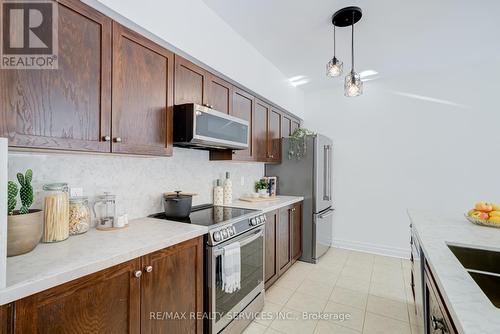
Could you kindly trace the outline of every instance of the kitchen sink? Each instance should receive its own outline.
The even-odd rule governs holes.
[[[485,294],[488,297],[495,307],[500,308],[500,252],[458,246],[448,245],[449,248],[463,266]]]

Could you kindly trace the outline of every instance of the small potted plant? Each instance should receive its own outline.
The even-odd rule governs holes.
[[[267,197],[268,195],[268,184],[265,180],[261,179],[262,180],[257,181],[255,185],[255,187],[260,197]]]
[[[8,220],[7,243],[7,256],[13,256],[23,254],[29,252],[35,248],[40,241],[43,230],[43,214],[42,210],[36,210],[30,209],[34,199],[33,188],[31,184],[33,173],[31,169],[28,169],[25,174],[18,173],[17,178],[20,185],[19,194],[22,204],[19,210],[16,210],[17,201],[18,187],[16,183],[12,181],[8,181]]]

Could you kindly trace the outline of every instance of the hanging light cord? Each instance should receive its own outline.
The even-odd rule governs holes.
[[[336,56],[336,34],[335,34],[336,32],[335,27],[335,23],[334,25],[334,59]]]
[[[352,17],[352,23],[351,28],[352,26],[351,37],[351,42],[352,40],[351,49],[352,63],[352,67],[351,72],[354,72],[354,16],[355,14],[353,10]]]

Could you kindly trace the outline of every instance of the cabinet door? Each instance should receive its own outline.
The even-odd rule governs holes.
[[[140,333],[140,289],[141,279],[134,276],[134,271],[140,270],[140,259],[136,259],[81,278],[22,299],[15,302],[15,332],[20,333],[57,334],[114,333]]]
[[[283,115],[282,118],[282,128],[281,133],[282,137],[289,137],[291,134],[291,119]]]
[[[233,155],[236,160],[241,160],[250,161],[254,159],[254,132],[253,128],[254,122],[254,112],[255,100],[253,96],[246,92],[242,90],[235,88],[233,94],[233,100],[232,115],[239,118],[249,121],[250,136],[248,149],[242,150],[235,150]]]
[[[268,162],[281,162],[281,113],[275,109],[270,109],[268,116],[268,127],[267,131],[268,147]]]
[[[208,77],[208,87],[206,101],[205,103],[209,105],[209,107],[222,113],[231,114],[233,102],[233,86],[229,83],[213,75],[209,74]]]
[[[277,246],[278,260],[278,269],[280,275],[288,269],[291,264],[291,207],[279,209],[278,232]]]
[[[265,103],[261,101],[256,99],[255,106],[254,129],[254,153],[257,161],[263,162],[267,161],[268,150],[267,131],[268,114],[270,111],[270,106]]]
[[[203,329],[203,321],[191,316],[203,311],[203,238],[199,237],[148,255],[142,258],[143,264],[141,319],[141,333],[164,333],[173,334],[196,333],[201,334]],[[185,314],[186,319],[179,318],[169,319],[157,319],[151,318],[151,314],[155,314],[159,312],[165,314],[180,315]],[[148,273],[148,266],[152,267]]]
[[[161,47],[138,34],[114,22],[113,27],[113,117],[112,125],[113,137],[112,152],[160,155],[171,155],[173,142],[173,53]]]
[[[292,120],[291,123],[291,128],[290,130],[292,135],[293,133],[296,129],[300,127],[300,122],[296,120]]]
[[[14,328],[13,325],[14,307],[12,303],[0,306],[0,334],[9,334],[13,333]]]
[[[58,69],[50,70],[0,70],[0,136],[8,137],[10,146],[36,148],[110,152],[110,143],[103,138],[110,135],[111,105],[111,20],[79,1],[57,1],[58,11]]]
[[[291,223],[291,230],[292,242],[291,240],[292,248],[292,259],[294,263],[302,254],[302,203],[297,203],[293,205],[291,215],[292,220]]]
[[[176,104],[195,103],[201,105],[206,104],[206,98],[208,86],[208,81],[207,79],[208,73],[200,67],[177,55],[175,55],[175,81],[174,103]]]
[[[278,257],[277,250],[278,226],[279,215],[278,211],[273,211],[266,213],[265,238],[265,289],[269,288],[276,280],[279,274],[278,262],[277,261]]]

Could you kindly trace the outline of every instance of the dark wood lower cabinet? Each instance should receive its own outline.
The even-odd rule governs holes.
[[[141,279],[134,276],[135,270],[140,270],[141,264],[140,259],[135,259],[130,261],[84,277],[33,295],[15,302],[15,314],[14,321],[15,333],[37,333],[41,334],[66,333],[140,333]]]
[[[191,317],[194,313],[203,309],[203,240],[199,238],[147,255],[142,258],[144,274],[141,289],[141,333],[202,333],[203,325],[201,318]],[[165,314],[180,315],[185,314],[186,318],[163,319],[156,316],[158,312]],[[151,272],[147,272],[150,267]]]
[[[291,211],[291,236],[292,242],[291,240],[292,256],[292,263],[296,262],[302,254],[302,202],[293,205]]]
[[[203,322],[189,316],[190,312],[203,312],[203,238],[199,237],[136,259],[115,266],[44,291],[0,307],[0,334],[13,332],[17,334],[32,333],[62,334],[113,333],[169,333],[177,334],[192,333],[201,334],[203,330]],[[187,319],[169,319],[168,314],[175,315],[186,311]]]
[[[274,283],[277,279],[279,275],[279,271],[277,259],[278,257],[277,247],[279,216],[279,212],[277,210],[266,213],[265,240],[265,287],[266,289]]]
[[[266,214],[267,220],[266,224],[265,255],[265,289],[269,288],[277,279],[289,269],[291,265],[299,259],[302,254],[302,235],[301,231],[302,225],[302,202],[294,204]]]

